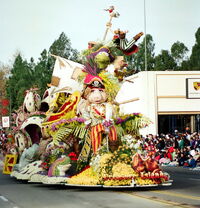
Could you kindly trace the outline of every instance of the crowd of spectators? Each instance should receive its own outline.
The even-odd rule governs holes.
[[[12,143],[11,142],[9,137],[9,133],[3,130],[0,130],[0,154],[1,156],[5,156],[6,152],[7,154],[8,144]],[[13,140],[12,142],[14,142]]]
[[[144,151],[153,153],[154,157],[158,162],[160,165],[179,166],[189,167],[193,168],[197,166],[200,166],[200,133],[195,132],[193,134],[189,131],[185,131],[184,133],[180,133],[176,129],[173,134],[163,134],[155,135],[149,134],[145,136],[138,137],[138,141]],[[9,142],[9,138],[7,134],[3,131],[1,129],[0,136],[0,153],[2,153],[6,152],[6,143]]]
[[[8,138],[7,140],[7,135],[5,131],[1,130],[0,131],[0,153],[4,153],[3,152],[5,148],[5,143],[6,145]]]
[[[157,161],[162,165],[177,166],[182,166],[186,167],[195,168],[196,166],[200,166],[200,133],[195,132],[191,134],[190,130],[183,133],[179,133],[176,129],[173,134],[166,134],[154,135],[150,134],[145,136],[146,137],[141,137],[141,141],[143,149],[147,151],[154,152],[154,156]]]

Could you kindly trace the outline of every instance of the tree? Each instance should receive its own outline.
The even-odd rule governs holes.
[[[7,84],[6,92],[8,97],[11,98],[11,110],[18,109],[18,107],[22,105],[24,98],[25,91],[30,88],[31,88],[34,83],[33,80],[33,69],[32,69],[30,64],[28,64],[26,60],[23,60],[20,54],[15,58],[15,60],[13,66],[11,69],[11,75],[8,80],[6,84]]]
[[[10,69],[9,66],[1,65],[0,68],[0,97],[5,97],[6,95],[6,81],[7,81]]]
[[[70,39],[66,36],[64,32],[62,32],[57,40],[56,39],[52,45],[51,45],[49,49],[49,53],[69,59],[73,61],[77,61],[78,59],[78,51],[76,49],[72,49]]]
[[[6,82],[8,78],[9,71],[9,67],[4,65],[1,65],[0,68],[0,114],[1,116],[8,115],[9,109],[9,101],[6,96]]]
[[[162,49],[161,54],[157,55],[155,58],[155,66],[154,70],[158,71],[169,70],[175,70],[177,66],[173,58],[170,54],[168,50],[163,50]]]
[[[74,49],[71,47],[71,43],[67,36],[63,33],[62,32],[58,39],[54,41],[52,45],[50,47],[48,52],[45,48],[42,52],[38,62],[35,66],[34,71],[34,81],[37,86],[38,86],[41,95],[43,94],[47,87],[47,84],[51,82],[51,77],[53,72],[53,68],[55,63],[55,58],[48,54],[51,54],[75,61],[78,61],[78,57],[79,57],[78,51]]]
[[[188,60],[184,60],[181,64],[180,68],[178,68],[182,71],[190,71],[191,69],[189,58]]]
[[[178,41],[174,43],[171,48],[171,55],[175,61],[178,67],[180,67],[182,62],[187,58],[186,55],[189,50],[188,49],[184,44],[185,43],[182,43]]]
[[[33,58],[30,59],[30,63],[22,59],[20,53],[16,55],[13,65],[11,69],[11,75],[8,80],[6,84],[7,86],[6,90],[7,92],[7,96],[12,98],[11,106],[13,110],[18,109],[22,104],[24,99],[25,91],[33,87],[38,87],[40,91],[39,92],[41,96],[46,89],[48,83],[50,83],[54,65],[55,61],[55,58],[49,55],[50,53],[56,55],[75,61],[77,61],[79,56],[78,51],[74,49],[72,49],[70,41],[64,33],[61,33],[58,39],[53,42],[48,51],[45,49],[43,50],[39,59],[37,63],[35,63]]]
[[[47,88],[47,84],[50,83],[51,77],[53,70],[53,66],[55,61],[52,57],[48,56],[48,53],[46,49],[45,48],[41,54],[41,57],[39,58],[39,62],[35,65],[34,70],[34,80],[35,86],[39,88],[39,92],[38,93],[42,95],[46,89]]]
[[[132,66],[132,68],[138,71],[144,71],[145,69],[145,37],[142,42],[143,43],[138,44],[139,51],[131,56],[126,59],[128,59],[128,63]],[[154,54],[155,45],[153,41],[152,35],[148,34],[146,36],[146,56],[147,66],[147,70],[153,70],[154,66],[154,58],[155,52]]]
[[[195,32],[196,41],[194,46],[193,46],[191,55],[189,60],[190,66],[190,70],[200,70],[200,29],[199,27],[196,33]]]

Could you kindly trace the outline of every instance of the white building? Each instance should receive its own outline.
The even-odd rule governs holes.
[[[200,71],[143,71],[126,78],[128,81],[124,82],[121,89],[116,98],[117,102],[121,103],[120,108],[122,112],[127,113],[139,112],[150,118],[153,123],[148,127],[141,130],[141,134],[145,134],[172,133],[176,129],[181,132],[183,132],[187,126],[190,128],[192,132],[196,131],[200,131]]]

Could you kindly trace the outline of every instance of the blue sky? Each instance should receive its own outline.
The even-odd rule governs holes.
[[[127,39],[131,38],[139,32],[144,31],[144,0],[55,0],[0,0],[0,62],[4,64],[11,64],[14,56],[19,50],[22,53],[23,57],[28,60],[32,57],[37,61],[43,49],[48,49],[51,45],[59,36],[63,31],[68,36],[72,43],[72,47],[80,51],[86,49],[88,41],[92,41],[102,40],[104,35],[106,22],[109,20],[109,14],[103,10],[114,4],[116,11],[120,12],[120,17],[113,19],[112,25],[112,29],[117,29],[128,30]],[[169,50],[172,44],[177,41],[183,42],[190,50],[195,43],[195,33],[200,26],[200,0],[146,0],[146,33],[152,35],[155,46],[156,55],[163,49]],[[109,34],[107,40],[111,39],[113,35]]]

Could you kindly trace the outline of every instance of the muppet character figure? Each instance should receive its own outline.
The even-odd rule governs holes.
[[[102,136],[107,134],[109,138],[110,141],[114,141],[118,139],[117,138],[116,130],[112,123],[112,106],[111,104],[106,102],[107,100],[107,94],[106,94],[104,85],[102,80],[99,76],[95,76],[88,74],[85,79],[84,82],[84,90],[82,96],[85,99],[79,107],[80,112],[81,116],[85,118],[86,120],[85,124],[91,129],[91,134],[90,136],[92,144],[92,150],[95,155],[102,142],[104,138]]]

